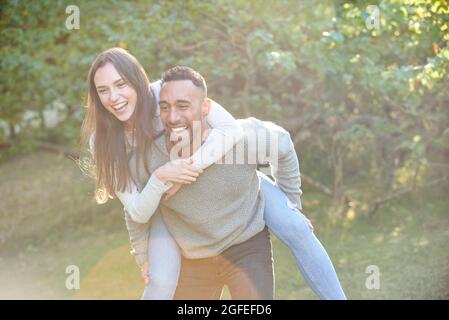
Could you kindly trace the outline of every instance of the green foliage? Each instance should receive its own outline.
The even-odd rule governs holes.
[[[73,115],[85,104],[87,71],[95,56],[104,49],[114,46],[126,47],[142,62],[151,79],[157,79],[166,68],[175,65],[188,65],[200,70],[208,81],[211,96],[238,117],[253,116],[276,121],[290,130],[299,150],[302,170],[322,183],[333,187],[334,193],[355,195],[354,202],[364,204],[393,191],[398,173],[415,167],[413,163],[422,165],[416,173],[422,181],[446,174],[443,167],[432,167],[433,162],[448,163],[449,93],[449,9],[446,1],[415,0],[376,1],[380,11],[380,28],[369,30],[364,22],[370,18],[367,6],[373,2],[361,1],[241,1],[123,1],[113,0],[106,3],[93,1],[75,1],[81,13],[79,30],[67,30],[65,26],[67,2],[63,0],[26,2],[9,0],[2,5],[0,28],[0,92],[1,96],[0,117],[15,125],[20,124],[25,110],[44,111],[58,98],[67,107],[67,118],[59,128],[50,130],[42,139],[56,139],[60,142],[75,143],[81,119]]]

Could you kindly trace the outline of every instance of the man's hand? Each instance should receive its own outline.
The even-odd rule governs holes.
[[[314,228],[312,224],[311,220],[304,216],[305,219],[309,227],[313,232],[314,230]]]
[[[174,183],[172,187],[168,190],[167,190],[163,199],[163,201],[165,201],[167,200],[175,194],[182,186],[182,184],[180,183]]]
[[[146,285],[150,284],[149,283],[148,269],[149,269],[148,261],[147,261],[143,263],[141,267],[141,275],[144,280],[145,284]]]

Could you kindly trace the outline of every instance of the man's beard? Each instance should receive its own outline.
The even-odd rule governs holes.
[[[193,152],[201,146],[202,142],[203,130],[202,125],[200,120],[194,120],[192,126],[188,126],[182,131],[178,132],[174,132],[172,129],[166,130],[166,141],[170,148],[170,160],[174,160],[180,158],[185,158],[191,156]]]

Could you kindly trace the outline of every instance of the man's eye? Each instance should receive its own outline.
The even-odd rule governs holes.
[[[180,105],[179,107],[180,109],[184,109],[188,108],[188,105]]]

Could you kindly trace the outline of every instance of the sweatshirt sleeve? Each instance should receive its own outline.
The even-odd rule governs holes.
[[[129,188],[124,191],[114,190],[117,197],[123,205],[130,218],[137,223],[147,223],[156,210],[163,194],[173,186],[169,182],[165,184],[158,179],[155,175],[151,175],[151,176],[147,183],[140,192],[133,181],[129,181]],[[89,144],[90,151],[93,155],[94,149],[94,135],[90,135]]]
[[[301,196],[302,195],[299,163],[294,145],[289,133],[283,128],[271,122],[263,121],[253,118],[249,118],[244,121],[248,124],[245,129],[248,138],[249,150],[254,150],[258,164],[271,164],[272,174],[277,184],[286,195],[291,202],[301,210],[302,209]]]
[[[129,214],[125,208],[124,210],[124,216],[125,222],[129,237],[129,240],[132,248],[130,252],[135,258],[137,264],[140,266],[147,261],[148,253],[147,254],[148,246],[148,239],[150,226],[150,222],[143,223],[138,223],[134,221]]]
[[[157,209],[162,196],[172,185],[169,183],[165,184],[158,179],[155,175],[151,175],[151,176],[144,188],[140,192],[132,181],[130,181],[130,188],[123,192],[119,191],[115,191],[117,196],[130,216],[132,220],[138,223],[144,223],[148,222]]]

